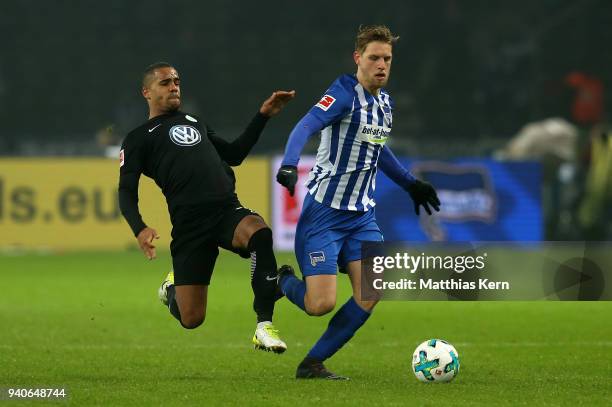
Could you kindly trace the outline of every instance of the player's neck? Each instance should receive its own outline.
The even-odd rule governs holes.
[[[359,71],[358,71],[356,76],[358,81],[362,86],[365,90],[367,90],[370,94],[374,96],[378,96],[379,94],[380,88],[375,87],[371,87],[365,80],[362,76]]]
[[[169,111],[158,109],[156,109],[150,108],[149,113],[149,120],[159,116],[165,115],[173,112],[174,111]]]

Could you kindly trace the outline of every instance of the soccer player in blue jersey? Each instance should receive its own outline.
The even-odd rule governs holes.
[[[292,196],[297,180],[297,166],[301,151],[310,136],[322,132],[315,165],[311,170],[306,186],[308,190],[296,231],[295,252],[304,280],[298,279],[289,266],[281,267],[279,285],[288,299],[310,315],[323,315],[333,310],[336,302],[336,280],[337,266],[349,275],[354,294],[332,317],[325,332],[297,368],[296,378],[346,379],[327,370],[323,363],[340,349],[368,319],[377,301],[361,300],[361,241],[382,241],[383,237],[375,220],[373,196],[377,167],[411,195],[417,216],[421,205],[429,215],[432,208],[438,212],[440,203],[432,185],[414,178],[399,162],[385,143],[391,134],[393,101],[384,89],[389,77],[392,59],[392,46],[397,39],[386,26],[369,26],[359,28],[353,56],[358,69],[355,75],[342,75],[335,80],[319,101],[296,125],[289,137],[282,165],[277,174],[277,181],[288,189]]]

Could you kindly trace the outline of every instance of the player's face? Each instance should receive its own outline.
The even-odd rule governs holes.
[[[149,105],[157,111],[165,112],[177,110],[180,106],[181,102],[180,97],[180,79],[176,70],[170,67],[155,69],[153,77],[147,86],[143,87],[143,95],[148,101]]]
[[[375,92],[386,85],[390,74],[392,59],[392,45],[378,41],[367,43],[365,50],[361,53],[354,51],[354,60],[358,67],[357,76],[360,81],[370,92]]]

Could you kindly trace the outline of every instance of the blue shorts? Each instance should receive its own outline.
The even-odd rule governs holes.
[[[362,212],[334,209],[315,201],[311,195],[307,193],[296,230],[295,247],[296,257],[303,276],[326,274],[336,275],[338,266],[344,269],[348,263],[362,258],[361,245],[362,241],[383,241],[383,237],[376,222],[374,210]]]

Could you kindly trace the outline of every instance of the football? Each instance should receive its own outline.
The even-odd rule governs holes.
[[[454,379],[459,372],[460,365],[458,352],[451,344],[443,340],[437,339],[431,339],[420,344],[415,350],[413,355],[412,364],[413,371],[416,377],[419,381],[429,383],[444,382],[448,382]]]

